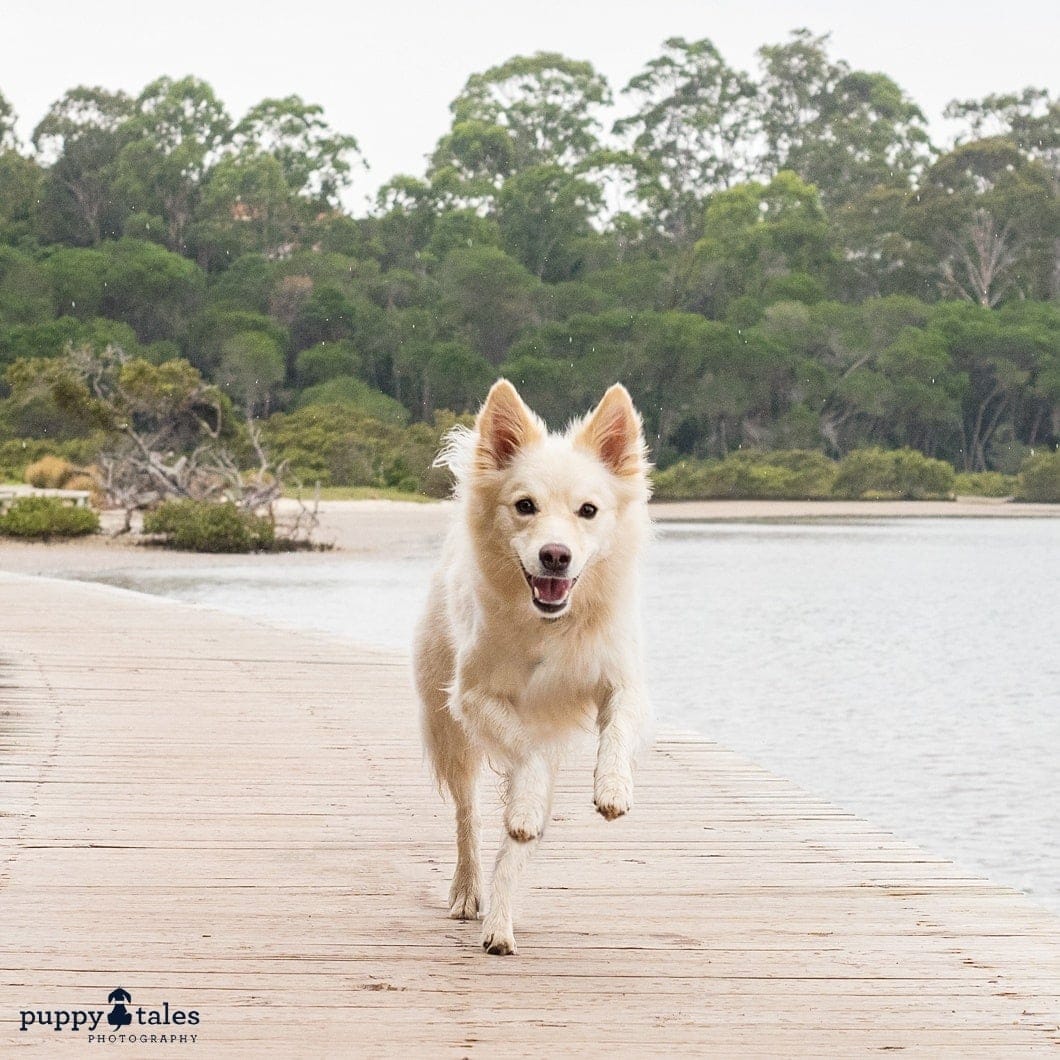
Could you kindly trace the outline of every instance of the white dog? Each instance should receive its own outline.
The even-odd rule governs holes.
[[[500,380],[492,388],[472,430],[456,430],[438,459],[455,472],[457,511],[417,634],[414,665],[426,747],[436,775],[456,803],[457,863],[449,898],[451,918],[474,919],[483,907],[476,786],[484,758],[502,772],[505,836],[497,858],[482,933],[482,946],[491,954],[515,954],[511,899],[521,871],[549,821],[555,773],[565,745],[576,732],[597,725],[599,740],[594,786],[595,808],[609,821],[628,813],[632,803],[634,760],[650,719],[641,659],[638,596],[638,554],[650,531],[648,466],[640,419],[624,386],[613,385],[593,412],[561,434],[550,434],[508,381]]]

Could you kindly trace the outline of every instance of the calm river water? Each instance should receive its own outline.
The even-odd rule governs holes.
[[[776,524],[673,524],[662,527],[648,562],[645,606],[652,691],[660,721],[696,730],[845,807],[995,880],[1022,888],[1041,904],[1060,908],[1060,522],[1007,518]],[[405,650],[432,564],[427,560],[373,561],[335,558],[326,564],[239,561],[206,570],[139,571],[106,579],[125,586]]]

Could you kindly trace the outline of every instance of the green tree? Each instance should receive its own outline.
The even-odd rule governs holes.
[[[204,274],[194,263],[153,243],[124,239],[104,246],[109,262],[102,308],[105,315],[131,324],[141,342],[150,342],[157,339],[183,339],[190,318],[201,303],[205,284]]]
[[[908,187],[912,177],[925,162],[931,148],[923,114],[892,79],[883,74],[854,70],[844,61],[832,62],[827,51],[828,35],[815,37],[808,30],[799,29],[783,44],[762,47],[759,51],[761,65],[759,123],[765,142],[764,163],[769,173],[789,169],[818,188],[826,205],[839,205],[880,185]]]
[[[433,191],[451,205],[486,202],[509,175],[532,166],[558,166],[569,170],[582,164],[601,149],[601,113],[611,102],[610,87],[588,62],[575,61],[555,53],[540,52],[530,56],[516,56],[502,64],[472,75],[450,107],[453,117],[452,129],[441,139],[431,159],[430,174]]]
[[[964,302],[940,305],[934,312],[931,326],[942,338],[957,370],[966,377],[961,414],[961,442],[959,461],[965,471],[989,470],[991,447],[1000,430],[1011,418],[1018,399],[1032,376],[1043,353],[1042,342],[1049,342],[1048,335],[1029,329],[1007,327],[997,314],[979,305]]]
[[[286,374],[284,352],[274,340],[260,331],[246,331],[229,338],[223,345],[217,375],[217,382],[232,399],[235,404],[243,409],[249,420],[268,414],[278,388],[284,382]]]
[[[278,348],[286,349],[288,342],[288,331],[267,314],[237,307],[239,303],[234,304],[224,302],[208,307],[189,320],[188,331],[189,361],[209,378],[215,374],[220,364],[225,344],[238,335],[250,332],[260,333]]]
[[[280,99],[265,99],[251,108],[234,130],[234,140],[241,153],[270,157],[278,163],[287,186],[296,193],[322,205],[337,206],[341,192],[349,187],[355,167],[365,165],[357,141],[353,136],[338,133],[324,120],[322,106],[305,103],[297,94]]]
[[[443,313],[457,330],[467,338],[471,347],[493,364],[499,364],[509,347],[521,330],[537,318],[535,300],[540,283],[528,271],[501,250],[489,246],[455,250],[449,255],[439,271]]]
[[[677,36],[666,41],[661,55],[647,62],[645,69],[628,83],[622,93],[636,106],[633,113],[616,121],[613,131],[630,139],[632,149],[640,163],[637,169],[637,193],[651,212],[652,220],[680,239],[699,233],[703,201],[707,195],[755,175],[757,167],[753,144],[755,85],[747,75],[729,66],[711,40],[688,41]]]
[[[1040,87],[1028,87],[1019,92],[992,94],[980,100],[955,100],[947,104],[945,118],[963,123],[964,127],[956,138],[958,143],[1003,137],[1012,141],[1025,153],[1054,168],[1060,163],[1060,98],[1052,96],[1048,90]]]
[[[777,175],[767,186],[753,181],[712,196],[705,211],[704,236],[696,245],[696,258],[702,270],[700,282],[706,298],[703,308],[713,315],[732,313],[742,317],[769,302],[795,298],[808,301],[820,300],[827,287],[835,256],[829,225],[815,188],[787,170]]]
[[[939,284],[944,293],[990,308],[1008,296],[1043,297],[1050,289],[1055,240],[1060,236],[1060,200],[1043,165],[1024,156],[1010,140],[998,138],[965,144],[938,159],[927,172],[908,208],[906,222],[909,231],[930,245],[939,258]]]
[[[48,240],[95,245],[103,238],[120,235],[129,209],[117,189],[120,173],[117,159],[136,134],[130,120],[135,112],[135,102],[123,92],[111,92],[103,88],[81,86],[71,90],[54,103],[32,134],[32,142],[39,155],[49,166],[44,184],[41,209],[42,233]]]
[[[19,144],[15,129],[16,125],[16,115],[12,106],[5,96],[0,91],[0,153],[11,151],[17,153]]]
[[[46,269],[33,257],[14,248],[0,246],[0,326],[8,325],[31,324],[47,319],[53,315],[50,283]]]
[[[324,342],[301,351],[297,356],[295,368],[298,386],[304,388],[315,385],[336,377],[356,375],[361,368],[362,362],[352,343],[346,340],[335,342]]]
[[[42,187],[45,178],[43,170],[32,160],[24,157],[14,150],[0,151],[0,243],[17,244],[30,238],[34,231],[38,205],[42,196]]]
[[[117,162],[119,192],[141,211],[161,216],[165,224],[167,248],[182,252],[186,249],[187,234],[206,177],[232,135],[230,118],[209,84],[192,77],[176,80],[163,76],[146,86],[137,99],[135,113],[124,125],[133,138],[122,150]]]
[[[54,306],[56,315],[67,315],[81,319],[87,319],[101,315],[111,267],[111,257],[106,251],[84,248],[61,248],[51,255],[46,264],[54,295]]]
[[[196,205],[194,222],[189,226],[187,242],[190,251],[205,268],[215,271],[225,268],[234,260],[254,252],[276,255],[294,242],[298,224],[298,214],[293,201],[293,192],[286,182],[279,161],[268,155],[239,154],[222,158],[210,171],[204,182]]]
[[[585,179],[573,176],[560,166],[531,166],[511,176],[505,183],[497,198],[496,221],[503,249],[542,281],[551,282],[569,279],[578,274],[584,263],[586,246],[595,236],[590,220],[600,203],[600,189]]]

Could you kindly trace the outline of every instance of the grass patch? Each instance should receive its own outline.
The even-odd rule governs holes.
[[[422,493],[401,490],[393,487],[345,486],[321,486],[319,490],[319,498],[323,501],[372,500],[390,500],[429,504],[438,500]],[[283,496],[292,499],[300,499],[305,502],[311,502],[317,495],[317,489],[304,487],[289,487],[284,489]]]

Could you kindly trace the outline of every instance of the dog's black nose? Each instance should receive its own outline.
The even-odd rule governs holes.
[[[560,574],[566,571],[572,558],[570,550],[565,545],[554,543],[545,544],[540,550],[539,557],[543,568],[551,573]]]

